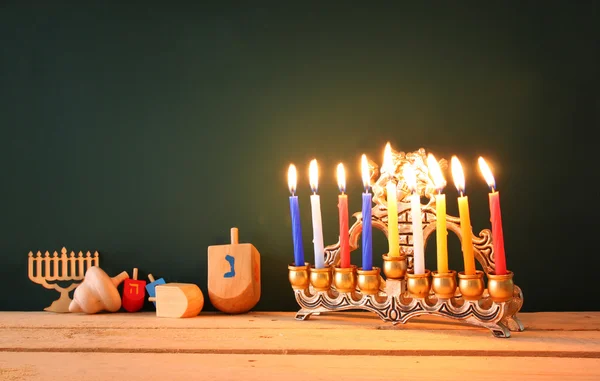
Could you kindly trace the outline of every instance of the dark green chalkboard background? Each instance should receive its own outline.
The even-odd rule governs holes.
[[[504,3],[498,5],[423,3],[418,7],[405,5],[282,4],[274,7],[251,5],[87,5],[83,6],[0,4],[0,197],[0,287],[0,310],[40,310],[59,295],[27,280],[27,253],[31,250],[99,250],[102,268],[112,275],[135,266],[171,281],[194,282],[206,292],[206,247],[228,242],[230,226],[239,226],[241,242],[251,242],[261,251],[263,291],[257,310],[293,310],[295,306],[285,268],[293,259],[286,179],[287,166],[294,161],[301,172],[299,189],[307,259],[312,257],[307,166],[312,157],[320,159],[325,243],[337,242],[335,166],[341,160],[349,167],[350,208],[358,212],[360,205],[359,157],[362,152],[379,160],[386,140],[401,151],[425,147],[442,158],[457,154],[465,164],[474,230],[488,228],[487,189],[475,166],[477,155],[485,155],[494,166],[502,201],[508,263],[525,294],[524,310],[593,310],[583,284],[597,276],[598,253],[586,204],[599,193],[591,185],[598,174],[587,134],[600,126],[599,6],[584,2],[577,5]],[[463,269],[456,238],[451,239],[453,268]],[[456,214],[455,192],[451,182],[447,189],[450,214]],[[383,234],[375,234],[375,253],[382,254],[387,246]],[[429,251],[427,267],[435,268],[434,252]],[[578,230],[587,238],[579,243]]]

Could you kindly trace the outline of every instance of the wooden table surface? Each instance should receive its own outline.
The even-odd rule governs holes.
[[[403,325],[393,326],[368,313],[338,313],[313,317],[306,321],[295,321],[291,312],[256,312],[240,315],[204,313],[195,318],[183,319],[156,318],[154,313],[124,313],[89,315],[36,312],[0,312],[0,380],[127,380],[164,381],[197,379],[208,380],[305,380],[387,380],[413,379],[458,380],[560,380],[600,380],[600,312],[560,313],[524,313],[518,314],[527,329],[507,339],[494,338],[487,329],[467,326],[436,318],[420,318]]]

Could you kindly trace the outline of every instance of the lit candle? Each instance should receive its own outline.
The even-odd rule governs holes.
[[[390,143],[388,142],[386,145],[384,152],[384,159],[382,167],[382,172],[387,173],[389,177],[389,180],[386,185],[387,197],[388,221],[388,242],[389,246],[388,253],[389,256],[399,256],[399,244],[398,219],[396,189],[396,183],[393,177],[394,175],[394,167]]]
[[[362,195],[362,270],[372,270],[372,231],[371,210],[372,196],[369,190],[370,186],[370,172],[366,155],[363,154],[361,158],[361,172],[365,191]]]
[[[432,178],[434,185],[438,192],[435,196],[436,204],[436,231],[437,253],[437,271],[441,274],[449,272],[448,264],[447,243],[446,209],[446,198],[442,191],[446,184],[445,180],[440,167],[437,161],[433,155],[429,154],[427,158],[427,163],[431,178]]]
[[[297,174],[296,167],[292,164],[291,164],[288,171],[288,184],[291,195],[289,199],[290,201],[290,208],[292,225],[292,229],[294,252],[294,262],[295,266],[304,266],[305,263],[304,258],[304,252],[302,238],[302,233],[300,216],[298,198],[295,194],[297,183]]]
[[[414,274],[425,274],[424,246],[423,237],[420,196],[417,190],[417,180],[414,168],[410,164],[404,165],[404,177],[407,185],[411,193],[410,197],[413,237],[413,262]]]
[[[451,166],[453,179],[456,187],[460,195],[458,198],[461,234],[461,241],[464,263],[464,271],[466,275],[474,275],[476,272],[473,249],[472,238],[472,230],[470,220],[468,201],[468,197],[464,195],[465,183],[464,173],[461,165],[457,157],[453,156],[451,160]]]
[[[348,225],[348,198],[345,193],[346,187],[346,179],[344,165],[340,163],[337,168],[337,178],[339,189],[341,193],[338,197],[339,219],[340,250],[340,259],[341,257],[340,266],[343,268],[350,268],[349,232]]]
[[[311,201],[312,222],[313,228],[313,238],[315,261],[315,268],[319,269],[324,267],[324,248],[322,227],[322,223],[320,203],[320,197],[317,193],[318,187],[318,167],[316,159],[314,159],[310,162],[309,171],[310,186],[313,193],[310,197]]]
[[[505,275],[507,272],[504,245],[502,223],[500,206],[499,193],[495,188],[495,180],[489,167],[483,158],[479,157],[478,161],[480,169],[487,183],[491,190],[489,196],[490,218],[492,230],[492,236],[494,252],[495,268],[496,275]]]

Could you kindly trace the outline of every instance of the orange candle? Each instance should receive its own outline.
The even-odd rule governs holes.
[[[461,234],[461,241],[464,263],[464,271],[466,275],[474,275],[476,272],[472,239],[472,231],[470,219],[468,200],[467,196],[464,195],[465,183],[464,173],[460,162],[456,156],[453,156],[451,160],[451,164],[453,179],[456,187],[460,195],[458,198]]]
[[[340,267],[345,268],[350,268],[349,232],[348,225],[348,198],[345,193],[346,185],[346,179],[344,165],[340,163],[337,168],[337,175],[338,185],[341,193],[338,197],[339,219],[339,228],[340,250]]]
[[[492,229],[492,238],[494,251],[495,273],[498,275],[505,275],[507,272],[504,245],[502,223],[500,206],[499,193],[495,188],[495,180],[489,167],[483,158],[479,157],[478,161],[480,170],[482,173],[491,191],[489,194],[490,220]]]

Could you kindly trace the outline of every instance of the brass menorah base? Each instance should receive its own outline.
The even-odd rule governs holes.
[[[473,277],[464,277],[456,284],[454,271],[446,275],[446,281],[432,281],[428,270],[424,276],[411,276],[410,272],[403,279],[389,279],[385,281],[379,277],[379,269],[374,268],[371,274],[361,274],[361,270],[351,269],[350,273],[358,274],[356,277],[348,276],[349,270],[330,267],[314,276],[308,266],[289,266],[290,277],[297,301],[301,308],[296,315],[296,320],[305,320],[314,314],[348,310],[366,310],[374,313],[384,320],[395,324],[406,323],[412,318],[423,315],[439,316],[490,329],[495,337],[506,338],[511,336],[511,331],[523,331],[524,327],[516,315],[523,303],[523,298],[520,288],[512,284],[512,274],[501,279],[489,279],[487,290],[483,286],[483,272],[479,272]],[[352,285],[356,288],[350,291],[340,291]],[[315,283],[319,284],[318,288],[313,287]]]

